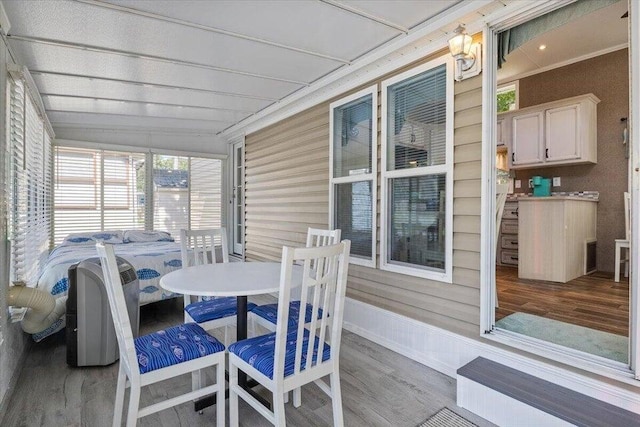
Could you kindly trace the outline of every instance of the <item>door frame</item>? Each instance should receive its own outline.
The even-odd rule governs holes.
[[[244,172],[245,164],[245,139],[243,135],[239,140],[230,145],[232,152],[230,158],[230,203],[231,207],[230,224],[230,231],[229,248],[231,253],[244,257],[245,226],[244,222],[245,188]],[[238,243],[237,229],[238,221],[238,202],[241,208],[240,212],[241,218],[240,217],[241,231],[241,242]],[[238,184],[238,175],[237,171],[240,166],[243,169],[242,174],[242,182]],[[238,201],[237,194],[237,187],[239,186],[243,189],[241,198]],[[241,162],[239,166],[238,152],[240,152]]]
[[[485,50],[483,58],[482,95],[483,99],[482,120],[481,233],[481,255],[480,335],[484,338],[558,362],[638,386],[636,379],[640,379],[640,357],[639,353],[640,333],[639,321],[640,297],[637,271],[640,266],[638,246],[640,239],[640,165],[637,161],[640,157],[640,68],[632,64],[640,64],[640,24],[640,5],[629,0],[629,34],[630,100],[629,125],[630,160],[634,171],[631,180],[631,270],[629,279],[630,293],[630,326],[629,341],[630,357],[628,366],[614,361],[610,361],[574,350],[506,331],[495,331],[495,267],[496,187],[495,160],[496,114],[497,68],[497,33],[573,2],[569,0],[555,3],[543,2],[515,16],[508,16],[486,24],[483,30],[483,46]]]

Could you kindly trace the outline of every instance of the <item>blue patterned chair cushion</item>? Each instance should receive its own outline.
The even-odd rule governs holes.
[[[278,303],[262,305],[253,308],[252,312],[261,317],[274,324],[278,323],[277,322]],[[300,314],[300,309],[301,301],[291,301],[289,308],[289,315],[288,328],[296,328]],[[305,324],[311,322],[312,312],[313,306],[307,303],[305,315]],[[318,309],[318,319],[320,319],[322,315],[322,309]]]
[[[237,304],[236,297],[222,297],[218,298],[212,299],[206,301],[202,301],[190,304],[185,309],[185,310],[195,322],[200,323],[231,316],[235,316],[237,312]],[[257,306],[253,303],[247,303],[247,311],[250,311]]]
[[[273,379],[275,344],[275,333],[276,332],[244,340],[231,344],[228,350],[271,379]],[[297,331],[290,331],[287,336],[284,377],[288,376],[294,373],[294,365],[296,346]],[[302,351],[301,371],[305,369],[309,340],[309,332],[305,329]],[[330,356],[330,347],[326,342],[323,349],[322,360],[324,361],[328,360]],[[319,340],[316,336],[314,345],[313,364],[317,361]]]
[[[224,351],[225,346],[195,323],[187,323],[155,332],[151,334],[139,337],[134,340],[140,372],[142,374],[219,352]]]

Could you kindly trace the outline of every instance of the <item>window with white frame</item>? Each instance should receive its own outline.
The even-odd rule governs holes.
[[[9,182],[9,235],[11,242],[11,269],[10,276],[12,281],[24,281],[27,285],[35,286],[43,265],[46,260],[50,246],[51,216],[51,137],[46,129],[45,122],[21,79],[11,80],[9,82],[9,155],[10,161],[8,178]]]
[[[496,101],[497,105],[497,113],[518,109],[519,105],[519,81],[515,81],[510,83],[501,85],[497,88],[497,97]]]
[[[59,244],[67,234],[81,231],[141,229],[151,229],[169,231],[177,240],[181,228],[212,228],[221,226],[222,202],[222,160],[207,158],[117,151],[57,146],[55,156],[55,218],[54,243]]]
[[[382,176],[381,269],[447,282],[451,282],[452,267],[453,139],[453,76],[450,58],[445,57],[420,66],[382,82]]]
[[[358,264],[375,267],[376,251],[376,208],[377,130],[377,86],[373,86],[332,103],[330,107],[330,204],[331,226],[336,229],[341,229],[342,238],[351,240],[351,262]]]

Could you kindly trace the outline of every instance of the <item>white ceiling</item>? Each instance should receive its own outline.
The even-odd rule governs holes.
[[[518,78],[524,75],[532,74],[561,64],[565,64],[616,48],[622,48],[628,42],[628,18],[620,19],[627,10],[627,0],[620,1],[570,22],[554,30],[542,34],[523,45],[507,56],[506,61],[498,73],[498,82],[507,82]],[[539,45],[546,45],[546,49],[540,50]]]
[[[463,0],[246,0],[242,1],[78,0],[42,1],[4,0],[3,4],[11,24],[9,42],[19,59],[32,73],[54,128],[69,126],[140,129],[165,129],[180,132],[218,133],[325,76],[350,65],[365,55],[418,29],[423,24]],[[498,75],[501,82],[623,45],[627,40],[627,20],[619,18],[626,10],[626,0],[616,3],[540,36],[512,52]],[[544,52],[537,49],[540,44],[548,45]]]
[[[394,39],[409,34],[413,28],[460,2],[456,0],[362,1],[309,0],[283,1],[99,1],[95,0],[59,1],[13,1],[3,1],[11,26],[9,42],[21,61],[32,73],[54,128],[67,125],[105,128],[122,126],[217,133],[326,75],[350,64],[360,57]]]

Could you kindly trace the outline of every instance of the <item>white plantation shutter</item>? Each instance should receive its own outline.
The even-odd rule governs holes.
[[[56,147],[55,176],[55,223],[54,242],[58,245],[68,233],[108,230],[144,229],[144,205],[145,155],[141,153],[133,153],[61,147]]]
[[[68,233],[111,230],[145,229],[145,224],[153,224],[153,230],[169,231],[177,240],[181,228],[201,228],[220,227],[221,218],[222,164],[220,160],[200,158],[64,147],[58,146],[55,153],[55,218],[54,243],[59,244]],[[152,178],[151,186],[147,182],[147,176]]]
[[[191,193],[190,214],[190,229],[217,228],[221,226],[222,184],[222,161],[216,159],[194,158],[190,158],[190,189]]]
[[[24,172],[25,162],[25,97],[24,86],[21,81],[12,81],[10,87],[10,127],[11,149],[11,176],[10,180],[11,186],[10,196],[11,204],[10,213],[11,265],[11,280],[26,280],[25,260],[26,228],[26,211],[27,207],[26,194],[23,190],[26,186],[26,176]]]
[[[50,245],[51,215],[50,207],[51,193],[51,169],[50,165],[51,151],[51,139],[45,130],[43,119],[38,113],[35,105],[30,96],[26,95],[24,84],[20,79],[11,82],[10,106],[11,182],[11,213],[12,269],[11,274],[12,280],[21,280],[30,285],[35,285],[47,256]]]
[[[144,230],[144,203],[145,157],[143,153],[133,153],[111,152],[103,151],[102,156],[103,178],[103,210],[104,222],[103,229],[108,230],[119,229],[123,230],[128,229]]]

